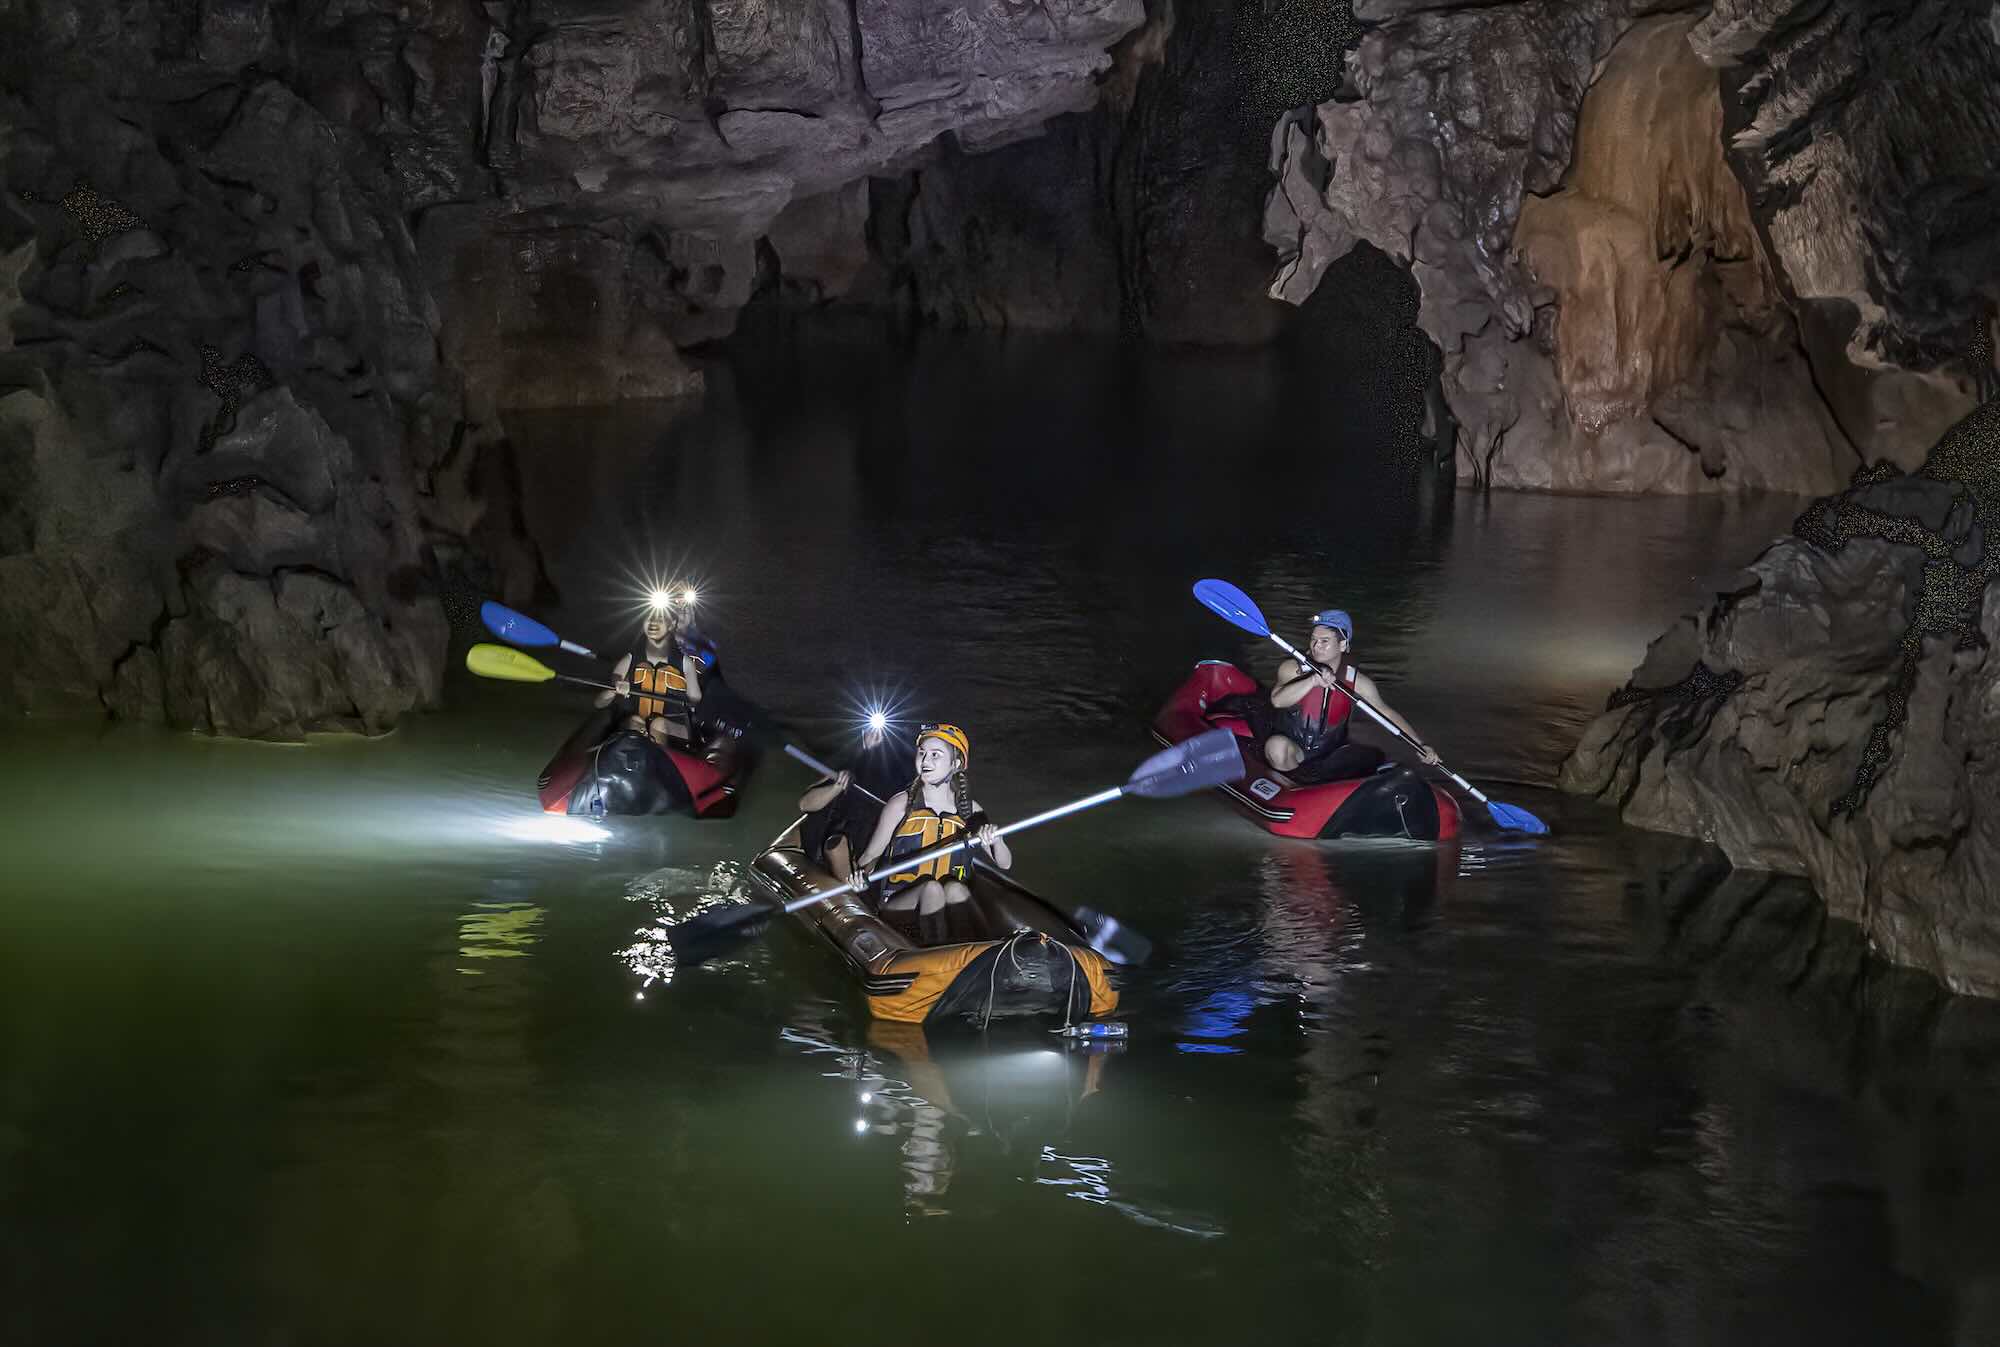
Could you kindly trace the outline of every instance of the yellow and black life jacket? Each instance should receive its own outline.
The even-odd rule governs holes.
[[[938,814],[928,808],[912,807],[905,814],[891,841],[888,856],[891,861],[926,851],[966,832],[965,821],[956,813]],[[966,875],[965,852],[960,852],[933,859],[915,867],[891,872],[886,879],[887,892],[892,892],[922,881],[953,879],[963,881]]]
[[[637,703],[635,713],[641,720],[649,721],[655,717],[663,717],[682,723],[688,719],[690,704],[687,693],[687,681],[677,662],[646,663],[636,651],[628,676]]]

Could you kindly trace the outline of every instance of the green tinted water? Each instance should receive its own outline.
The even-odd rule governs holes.
[[[2000,1322],[2000,1260],[1983,1213],[1999,1193],[2000,1040],[1981,1006],[1935,1007],[1912,981],[1871,972],[1793,889],[1696,883],[1689,852],[1536,787],[1655,633],[1788,522],[1795,505],[1429,497],[1292,461],[1315,435],[1359,456],[1381,428],[1286,402],[1244,364],[1210,357],[1135,363],[1091,347],[957,344],[902,361],[815,349],[802,364],[747,369],[696,411],[522,421],[531,514],[567,603],[548,614],[564,632],[607,643],[641,571],[697,571],[736,686],[827,744],[840,742],[853,704],[886,692],[971,728],[977,793],[1003,819],[1115,782],[1148,750],[1145,722],[1195,657],[1269,661],[1185,597],[1200,574],[1236,578],[1281,622],[1336,601],[1356,612],[1363,664],[1454,765],[1552,820],[1556,837],[1526,844],[1479,830],[1459,848],[1323,847],[1272,840],[1211,798],[1115,807],[1020,839],[1018,874],[1051,897],[1110,908],[1161,941],[1162,956],[1126,981],[1127,1050],[1082,1055],[1035,1031],[912,1034],[870,1025],[830,957],[785,926],[734,961],[647,986],[657,924],[736,891],[744,861],[790,820],[803,775],[767,760],[735,820],[543,821],[531,782],[581,711],[578,693],[451,680],[447,708],[383,740],[288,748],[209,742],[133,727],[10,728],[0,840],[0,1340],[309,1343],[1030,1340],[1074,1332],[1111,1342],[1616,1343],[1974,1342]]]

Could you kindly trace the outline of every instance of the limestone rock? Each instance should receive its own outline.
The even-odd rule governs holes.
[[[415,4],[404,11],[394,74],[380,62],[382,24],[336,8],[314,14],[308,59],[279,77],[286,50],[273,39],[299,20],[285,5],[218,5],[160,14],[133,2],[110,29],[56,4],[5,18],[6,90],[0,102],[0,479],[12,487],[0,514],[0,644],[11,670],[0,682],[0,711],[145,717],[227,734],[294,737],[322,727],[380,731],[438,695],[448,632],[440,595],[450,567],[491,592],[526,599],[539,572],[514,511],[504,442],[470,421],[460,380],[438,361],[438,319],[405,214],[461,181],[474,149],[469,118],[452,143],[433,118],[452,83],[447,56],[466,39],[462,13]]]
[[[1298,304],[1331,262],[1362,240],[1407,263],[1422,289],[1421,326],[1445,351],[1444,396],[1464,432],[1462,465],[1477,482],[1587,490],[1834,490],[1868,458],[1913,465],[1944,427],[1971,408],[1973,384],[1992,363],[1990,339],[1968,366],[1945,337],[1991,321],[1996,221],[1993,51],[1949,2],[1885,24],[1863,21],[1866,0],[1735,0],[1708,15],[1653,14],[1642,3],[1439,5],[1382,0],[1355,8],[1370,30],[1355,53],[1346,93],[1276,126],[1265,229],[1279,257],[1271,294]],[[1896,320],[1931,344],[1874,340],[1893,290],[1907,310],[1933,301],[1930,318]],[[1955,112],[1953,82],[1914,76],[1932,39],[1971,92]],[[1867,239],[1876,239],[1888,275],[1869,291]],[[1899,212],[1918,212],[1905,258]]]
[[[1988,4],[1941,0],[1886,6],[1863,0],[1719,0],[1692,32],[1693,49],[1722,73],[1730,152],[1789,287],[1802,302],[1836,308],[1851,328],[1847,353],[1860,366],[1933,370],[1957,357],[2000,294],[2000,51]]]
[[[1712,840],[1738,866],[1806,875],[1836,916],[1857,922],[1888,958],[1927,969],[1955,990],[2000,996],[2000,611],[2000,564],[1987,543],[2000,516],[2000,401],[1989,402],[1944,437],[1916,475],[1883,466],[1800,516],[1796,536],[1777,542],[1709,612],[1682,620],[1656,643],[1634,678],[1587,731],[1562,771],[1565,786],[1618,804],[1629,823]]]

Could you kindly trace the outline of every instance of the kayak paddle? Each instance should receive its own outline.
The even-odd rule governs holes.
[[[1199,602],[1241,630],[1272,640],[1298,663],[1301,669],[1320,670],[1318,666],[1272,629],[1256,605],[1241,589],[1220,579],[1202,579],[1192,589]],[[1437,766],[1459,787],[1485,806],[1496,824],[1503,829],[1534,834],[1546,834],[1549,830],[1544,822],[1524,808],[1492,800],[1464,778],[1441,763]],[[1413,740],[1352,688],[1342,688],[1354,703],[1397,738],[1416,747]]]
[[[1079,907],[1068,914],[1043,898],[1043,903],[1066,917],[1085,934],[1092,948],[1121,965],[1141,965],[1150,958],[1154,945],[1149,938],[1106,914],[1088,907]],[[783,750],[797,761],[829,780],[838,776],[837,771],[791,743],[786,743]],[[857,782],[850,781],[850,788],[879,804],[887,803]],[[985,863],[974,857],[975,863]]]
[[[571,653],[591,658],[598,658],[593,651],[579,644],[562,638],[546,626],[518,612],[489,599],[481,604],[481,619],[493,635],[514,645],[539,648],[556,647]]]
[[[479,643],[467,650],[466,666],[473,673],[486,678],[528,683],[541,683],[554,680],[600,689],[615,690],[612,684],[559,673],[521,651],[489,643]]]
[[[998,828],[999,836],[1013,834],[1127,796],[1151,799],[1172,798],[1242,778],[1244,767],[1233,733],[1220,729],[1203,733],[1145,759],[1125,783]],[[756,935],[777,913],[794,911],[816,902],[854,893],[866,886],[861,881],[851,880],[841,885],[801,896],[780,907],[768,904],[748,904],[707,912],[665,930],[679,966],[697,965]],[[896,861],[898,869],[910,869],[962,849],[967,843],[957,840]]]

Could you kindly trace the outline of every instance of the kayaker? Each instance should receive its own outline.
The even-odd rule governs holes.
[[[1307,654],[1317,669],[1303,669],[1290,657],[1281,663],[1278,681],[1268,696],[1272,713],[1265,718],[1264,757],[1273,768],[1305,783],[1368,776],[1385,761],[1381,749],[1349,741],[1349,731],[1354,712],[1353,694],[1366,699],[1410,739],[1423,763],[1436,766],[1439,759],[1407,721],[1384,701],[1373,680],[1346,659],[1355,631],[1349,613],[1331,608],[1314,616]]]
[[[855,877],[873,883],[878,860],[882,862],[880,904],[883,918],[927,946],[976,937],[967,888],[967,853],[961,852],[898,870],[894,862],[971,832],[974,841],[1000,869],[1011,868],[1011,851],[995,826],[986,823],[978,802],[971,798],[965,770],[969,762],[969,736],[955,724],[927,724],[919,730],[915,755],[917,779],[886,802],[872,836],[855,867]]]
[[[648,610],[643,626],[643,647],[623,656],[612,668],[615,689],[598,693],[595,704],[603,708],[617,697],[629,697],[636,702],[627,727],[649,736],[664,748],[669,741],[690,744],[692,709],[702,701],[702,660],[684,649],[675,637],[669,609],[657,603]]]
[[[809,860],[825,864],[836,877],[844,881],[852,875],[853,859],[872,838],[887,799],[900,789],[911,761],[907,738],[897,736],[887,724],[871,719],[849,768],[809,789],[798,801],[798,807],[807,817],[801,828],[801,843]]]

